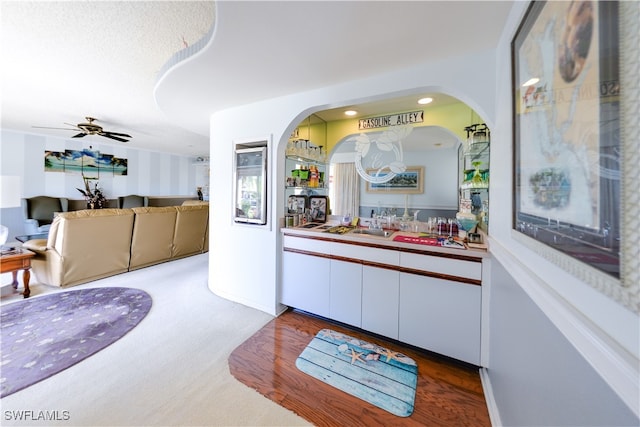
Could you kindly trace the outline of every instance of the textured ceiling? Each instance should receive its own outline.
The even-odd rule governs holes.
[[[86,115],[96,117],[105,130],[128,133],[134,137],[127,145],[138,148],[194,155],[207,155],[209,150],[209,117],[215,111],[256,101],[324,87],[412,66],[420,63],[496,47],[513,1],[221,1],[217,2],[167,1],[85,1],[57,2],[5,1],[0,1],[2,75],[2,128],[65,137],[73,136],[74,131],[36,129],[32,126],[66,127],[64,123],[81,123]],[[158,72],[169,59],[186,45],[192,45],[209,31],[216,16],[214,37],[204,49],[182,64],[173,68],[158,81]],[[119,143],[92,135],[103,143]]]
[[[64,123],[76,124],[85,121],[85,116],[96,117],[105,130],[128,133],[133,137],[130,144],[139,148],[161,151],[195,154],[208,153],[208,138],[175,126],[156,106],[153,94],[158,72],[173,54],[203,37],[214,23],[214,2],[170,1],[103,2],[99,1],[46,2],[3,0],[1,4],[2,112],[2,128],[65,137],[75,135],[73,131],[35,129],[31,126],[67,127]],[[116,142],[96,136],[91,136],[102,143]]]
[[[496,49],[514,1],[222,1],[217,4],[215,33],[211,44],[187,63],[170,71],[156,89],[156,98],[160,107],[177,123],[201,133],[208,132],[210,113],[222,109],[366,78],[452,57]],[[481,67],[490,64],[474,63],[468,67]]]

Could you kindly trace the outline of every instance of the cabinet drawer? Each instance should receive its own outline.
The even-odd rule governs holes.
[[[482,263],[449,258],[409,253],[400,253],[400,266],[402,267],[452,276],[462,277],[472,279],[481,280],[482,276]]]
[[[343,244],[333,244],[331,248],[331,255],[341,257],[353,258],[365,261],[390,265],[397,266],[399,262],[399,252],[394,250],[388,250],[357,245]]]
[[[295,237],[291,236],[284,236],[283,243],[284,248],[296,249],[301,250],[323,254],[328,254],[332,245],[331,242],[324,241],[312,239]]]

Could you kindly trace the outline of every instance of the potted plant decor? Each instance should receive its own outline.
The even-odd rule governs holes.
[[[98,181],[95,182],[93,191],[91,191],[90,185],[89,181],[92,179],[82,176],[85,184],[85,190],[77,188],[83,195],[87,203],[87,209],[101,209],[105,207],[107,203],[107,201],[100,189],[98,187]]]

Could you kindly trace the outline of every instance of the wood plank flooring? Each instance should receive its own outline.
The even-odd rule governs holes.
[[[375,336],[295,310],[290,310],[273,320],[232,352],[228,360],[231,373],[236,379],[317,426],[418,426],[490,426],[491,424],[477,368]],[[418,381],[415,400],[415,409],[411,416],[404,418],[396,416],[328,385],[298,370],[295,365],[295,360],[319,330],[329,328],[403,353],[416,361],[418,365]]]

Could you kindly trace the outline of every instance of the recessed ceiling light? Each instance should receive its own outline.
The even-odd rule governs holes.
[[[540,81],[540,79],[536,77],[530,79],[521,86],[526,87],[534,85]]]
[[[434,99],[430,97],[426,97],[418,100],[418,104],[424,105],[427,104],[431,103],[433,100]]]
[[[357,111],[353,110],[347,110],[343,113],[348,116],[353,116],[357,114]]]

